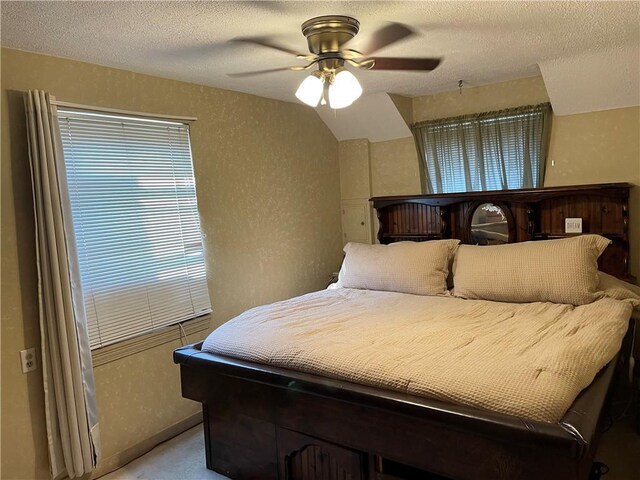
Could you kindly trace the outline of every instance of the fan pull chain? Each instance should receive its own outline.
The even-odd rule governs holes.
[[[458,84],[460,96],[461,94],[462,96],[463,81],[464,80],[459,80]]]

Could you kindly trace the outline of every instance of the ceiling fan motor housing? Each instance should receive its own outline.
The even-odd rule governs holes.
[[[359,22],[352,17],[335,15],[328,15],[311,18],[302,24],[302,33],[307,39],[310,52],[319,55],[330,53],[337,53],[341,50],[342,46],[354,37],[359,31]]]

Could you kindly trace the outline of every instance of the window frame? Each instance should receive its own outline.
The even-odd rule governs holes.
[[[191,141],[188,121],[195,121],[195,118],[183,117],[159,116],[134,112],[128,112],[112,109],[102,109],[94,107],[86,107],[57,101],[58,108],[56,112],[58,119],[60,135],[63,135],[62,119],[66,115],[79,113],[89,115],[105,116],[111,119],[121,119],[125,122],[129,120],[136,122],[154,122],[186,126],[186,136],[188,147],[188,160],[193,183],[193,198],[195,213],[198,217],[197,224],[202,259],[201,264],[204,271],[204,285],[208,307],[206,311],[194,312],[193,317],[175,321],[169,324],[164,324],[105,344],[91,345],[92,356],[96,365],[101,365],[120,358],[169,342],[181,339],[188,341],[188,336],[210,330],[211,316],[211,303],[207,278],[204,239],[198,213]],[[67,182],[65,193],[71,197],[71,190]],[[189,215],[189,212],[183,213],[179,211],[178,216]],[[183,236],[181,245],[188,246]],[[65,158],[65,171],[68,166]],[[87,306],[83,297],[83,306]],[[85,323],[87,330],[89,323]],[[78,241],[76,238],[76,249]],[[74,221],[74,231],[76,226]]]

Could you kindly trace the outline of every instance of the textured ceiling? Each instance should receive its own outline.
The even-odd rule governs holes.
[[[301,62],[287,54],[257,46],[227,42],[237,36],[274,36],[284,45],[305,53],[306,42],[300,31],[300,23],[313,16],[324,14],[345,14],[355,16],[361,23],[360,37],[366,37],[389,21],[405,23],[418,31],[421,35],[379,51],[383,56],[443,56],[444,62],[432,73],[362,71],[357,74],[367,93],[385,92],[414,96],[455,89],[460,78],[470,87],[539,74],[539,63],[552,69],[566,58],[575,63],[591,52],[637,51],[639,42],[640,3],[636,2],[236,2],[17,2],[3,1],[1,5],[2,21],[2,46],[69,58],[294,102],[294,91],[306,74],[302,72],[281,72],[254,78],[232,79],[226,73],[293,65]]]

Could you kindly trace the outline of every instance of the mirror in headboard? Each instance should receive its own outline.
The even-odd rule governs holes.
[[[468,225],[471,244],[482,245],[493,245],[510,243],[510,223],[507,212],[509,211],[494,203],[484,202],[476,206],[472,213],[471,219]]]
[[[385,197],[375,197],[371,199],[376,210],[379,222],[378,241],[384,244],[405,240],[420,241],[445,238],[457,238],[466,244],[482,243],[477,240],[478,223],[483,223],[480,217],[483,213],[474,214],[485,204],[499,206],[509,227],[506,234],[509,242],[562,238],[576,234],[565,232],[565,218],[582,218],[582,233],[596,233],[611,239],[612,243],[599,259],[599,266],[601,270],[623,279],[631,280],[628,270],[629,260],[628,222],[629,214],[628,198],[631,183],[615,183],[533,189]],[[502,238],[506,235],[502,229]]]

